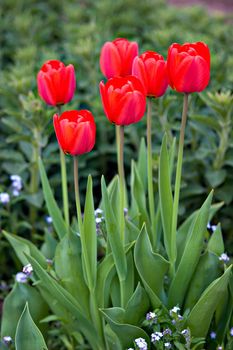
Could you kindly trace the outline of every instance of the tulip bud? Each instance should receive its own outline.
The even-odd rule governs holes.
[[[100,59],[100,67],[103,74],[107,79],[111,78],[115,76],[126,76],[132,74],[132,66],[134,58],[138,55],[138,44],[135,42],[130,42],[126,39],[122,38],[118,38],[111,42],[106,42],[103,46],[101,50]]]
[[[107,81],[105,86],[103,80],[100,84],[100,92],[105,114],[110,121],[118,125],[127,125],[138,122],[143,116],[145,112],[146,106],[146,98],[144,93],[144,89],[139,79],[133,76],[129,76],[125,77],[115,77]]]
[[[61,61],[55,60],[51,60],[44,63],[39,72],[37,76],[38,92],[41,98],[49,105],[55,106],[65,104],[69,102],[73,97],[75,89],[76,83],[75,73],[74,68],[72,64],[65,66]]]
[[[60,146],[65,153],[70,154],[74,156],[83,154],[91,151],[95,144],[96,128],[94,118],[91,112],[87,110],[73,110],[63,112],[60,117],[56,114],[54,115],[53,120],[56,136]]]
[[[208,46],[203,42],[198,42],[194,43],[186,43],[182,45],[175,43],[170,46],[168,52],[167,64],[168,72],[169,85],[178,92],[185,93],[200,92],[206,88],[209,82],[210,76],[210,54]]]
[[[132,70],[132,74],[140,79],[145,90],[146,95],[152,97],[160,97],[164,94],[166,90],[168,85],[167,68],[166,62],[163,57],[163,56],[155,52],[151,51],[147,51],[134,59]]]

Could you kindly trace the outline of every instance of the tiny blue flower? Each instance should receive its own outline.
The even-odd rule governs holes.
[[[221,256],[219,258],[219,260],[225,262],[223,263],[228,263],[230,259],[226,253],[225,253],[221,254]]]
[[[216,339],[216,334],[213,330],[210,334],[210,338],[212,339]]]
[[[46,216],[45,219],[46,223],[51,224],[53,221],[51,216]]]
[[[230,330],[230,336],[233,336],[233,326]]]
[[[12,343],[13,341],[11,337],[9,336],[4,336],[3,339],[3,343],[6,345],[8,345]]]
[[[163,331],[163,335],[170,335],[171,337],[172,333],[171,329],[168,328]]]
[[[156,341],[158,341],[163,337],[163,333],[159,332],[155,332],[151,334],[151,341],[152,343],[156,343]]]
[[[15,277],[16,281],[19,283],[26,283],[28,279],[28,277],[25,273],[21,272],[18,272]]]
[[[140,350],[146,350],[148,349],[147,344],[144,338],[138,338],[134,340],[136,341],[135,342],[137,346]]]
[[[146,315],[146,320],[151,321],[152,320],[156,322],[157,321],[157,317],[155,313],[153,312],[148,312]]]
[[[181,310],[180,309],[178,306],[174,306],[169,312],[170,316],[173,316],[175,314],[179,314],[177,313]]]
[[[22,272],[28,276],[32,276],[31,275],[33,271],[33,268],[31,264],[30,263],[24,266],[22,271],[24,271]]]
[[[4,192],[0,193],[0,201],[2,204],[6,204],[9,203],[10,199],[10,197],[8,193]]]

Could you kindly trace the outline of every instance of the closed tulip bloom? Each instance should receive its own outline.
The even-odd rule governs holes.
[[[74,155],[80,155],[91,151],[94,146],[95,142],[96,132],[96,127],[95,123],[94,118],[91,112],[87,110],[72,110],[63,112],[60,117],[56,113],[53,118],[54,127],[57,139],[60,146],[64,153]]]
[[[49,60],[43,64],[37,76],[38,91],[41,98],[49,105],[55,106],[65,104],[69,102],[73,97],[76,85],[76,81],[74,68],[72,64],[65,66],[61,61],[57,60]]]
[[[152,51],[147,51],[135,58],[133,63],[132,74],[138,77],[142,83],[144,87],[146,95],[152,97],[158,97],[162,96],[165,92],[167,88],[168,84],[167,69],[167,65],[162,55]]]
[[[129,76],[125,77],[115,77],[107,81],[105,86],[103,80],[100,84],[100,92],[104,111],[108,119],[113,123],[117,125],[127,125],[138,122],[143,116],[145,112],[146,106],[146,98],[143,87],[139,79],[133,76]]]
[[[100,67],[103,74],[107,79],[111,78],[115,76],[126,76],[132,74],[132,66],[134,58],[138,55],[138,44],[135,42],[130,42],[126,39],[122,38],[118,38],[111,42],[106,42],[103,46],[101,50],[100,59]]]
[[[194,43],[186,43],[182,45],[175,43],[170,46],[168,51],[168,55],[167,62],[169,83],[172,89],[174,89],[179,92],[184,93],[200,92],[206,88],[209,82],[210,76],[210,54],[208,46],[203,42],[198,42]]]

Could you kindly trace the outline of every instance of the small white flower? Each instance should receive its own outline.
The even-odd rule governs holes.
[[[4,344],[8,345],[12,343],[13,341],[11,337],[9,336],[4,336],[3,339]]]
[[[12,194],[14,197],[15,197],[19,196],[20,192],[16,189],[13,189]]]
[[[0,193],[0,201],[2,204],[6,204],[9,203],[10,199],[10,197],[8,193],[4,192]]]
[[[31,264],[30,263],[24,266],[22,271],[24,271],[22,272],[28,276],[30,276],[32,274],[33,270],[33,268]]]
[[[210,222],[207,224],[207,229],[212,230],[213,233],[217,228],[217,225],[211,225]]]
[[[233,326],[230,330],[230,336],[233,336]]]
[[[165,344],[164,342],[164,345],[166,349],[170,349],[171,347],[171,343],[170,342],[166,342]]]
[[[185,329],[181,331],[181,333],[183,336],[187,336],[189,333],[188,329]]]
[[[21,272],[19,272],[17,273],[15,278],[18,283],[27,283],[28,277],[25,273]]]
[[[135,350],[133,348],[129,348],[126,350]]]
[[[146,315],[146,320],[156,320],[157,318],[156,314],[153,312],[148,312]]]
[[[97,208],[94,213],[95,213],[95,216],[102,215],[103,214],[103,210],[99,208]]]
[[[151,339],[152,343],[156,343],[155,342],[160,340],[162,338],[163,334],[164,333],[159,332],[155,332],[151,334]]]
[[[213,330],[210,334],[210,338],[213,339],[217,338],[216,337],[216,334]]]
[[[16,194],[18,191],[18,194],[15,195],[17,196],[20,193],[19,192],[22,188],[22,180],[20,176],[18,175],[11,175],[10,178],[12,182],[13,192],[15,191]]]
[[[221,254],[221,256],[219,258],[219,260],[224,262],[225,263],[229,262],[230,259],[226,253],[225,253]]]
[[[169,312],[170,316],[173,316],[173,313],[178,314],[178,313],[180,310],[181,309],[177,306],[174,306]]]
[[[101,223],[102,222],[102,218],[98,217],[95,219],[95,221],[97,225]]]
[[[140,350],[146,350],[148,349],[147,344],[144,338],[138,338],[134,340],[136,341],[135,342],[137,346]]]

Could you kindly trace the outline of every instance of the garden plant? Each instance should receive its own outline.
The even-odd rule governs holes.
[[[12,273],[17,273],[11,291],[6,291],[2,311],[0,348],[22,350],[65,349],[121,350],[144,349],[233,349],[233,290],[232,267],[224,245],[219,212],[225,214],[224,227],[230,228],[230,213],[227,208],[223,210],[223,201],[231,204],[232,180],[227,171],[231,165],[231,127],[232,95],[227,91],[208,93],[203,92],[211,84],[214,55],[204,41],[167,44],[167,57],[154,50],[153,45],[143,52],[136,41],[119,37],[103,44],[99,51],[99,65],[103,80],[99,82],[98,109],[105,117],[102,127],[94,108],[82,100],[82,88],[78,83],[79,73],[69,61],[47,57],[34,79],[37,83],[38,98],[35,92],[19,96],[24,112],[20,117],[20,125],[15,117],[4,119],[4,125],[17,131],[10,141],[19,142],[21,151],[28,160],[29,168],[17,169],[8,164],[6,168],[11,171],[10,197],[7,191],[0,193],[2,238],[15,264]],[[202,202],[194,196],[203,192],[192,162],[202,161],[203,145],[214,145],[216,135],[220,139],[211,171],[205,174],[210,186]],[[105,126],[111,134],[111,142],[106,143],[116,160],[117,166],[99,178],[88,166],[88,160],[102,164],[101,154],[96,155],[95,150],[107,134],[98,131]],[[196,113],[197,97],[215,113],[215,117]],[[160,136],[153,132],[153,119],[157,114],[162,127]],[[174,120],[177,139],[167,121],[168,113],[174,113],[178,118]],[[28,211],[23,218],[20,210],[23,200],[29,202]],[[208,142],[201,144],[198,133],[201,129],[203,135],[209,133]],[[99,75],[86,69],[85,74],[90,75],[94,82]],[[26,170],[30,176],[22,178],[18,175]],[[38,219],[41,214],[46,216],[46,223]],[[79,109],[72,103],[80,98]],[[133,137],[130,147],[131,130],[137,130]],[[9,151],[9,157],[16,155]],[[44,231],[43,237],[37,233]],[[41,208],[44,200],[45,208]]]

